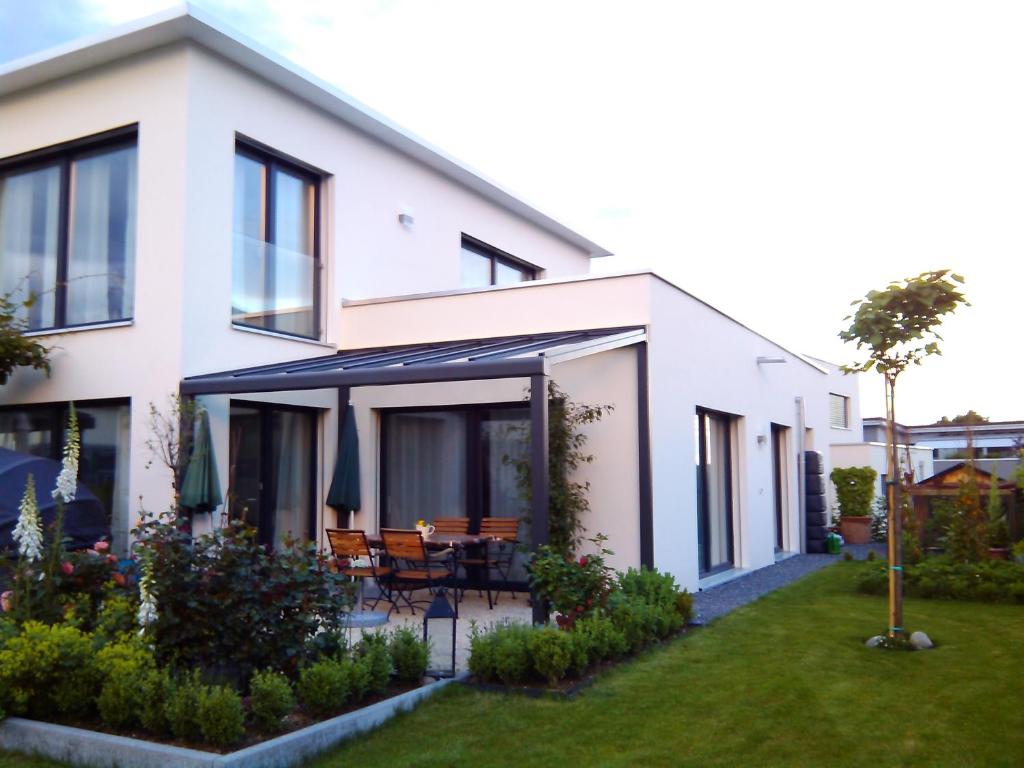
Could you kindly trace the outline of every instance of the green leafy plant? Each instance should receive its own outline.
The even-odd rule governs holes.
[[[574,559],[569,558],[557,547],[545,545],[538,547],[527,565],[532,591],[539,597],[547,602],[559,614],[556,619],[561,627],[568,628],[576,621],[597,611],[605,602],[612,584],[612,570],[606,563],[606,557],[614,553],[603,546],[607,538],[601,533],[591,540],[597,552]]]
[[[396,678],[406,682],[418,683],[423,677],[426,671],[428,660],[428,648],[426,643],[420,635],[412,629],[407,627],[401,627],[392,633],[389,640],[389,650]]]
[[[8,639],[0,651],[0,703],[8,713],[43,719],[65,716],[86,716],[93,709],[99,682],[91,636],[73,627],[60,625],[49,626],[31,620],[22,626],[20,633]]]
[[[299,700],[305,709],[315,716],[323,716],[332,714],[343,708],[349,696],[350,677],[347,668],[335,659],[323,659],[301,670],[296,690]]]
[[[14,291],[0,295],[0,386],[5,385],[16,368],[27,367],[44,371],[48,377],[50,373],[49,350],[35,337],[29,337],[24,334],[29,328],[26,312],[33,306],[38,297],[34,295],[20,301],[14,298]]]
[[[391,654],[388,645],[387,636],[382,633],[365,634],[354,651],[357,658],[365,659],[369,670],[368,693],[382,693],[387,687],[390,680],[392,668]]]
[[[193,540],[186,521],[169,515],[145,516],[136,533],[142,557],[153,577],[156,604],[155,619],[146,629],[146,638],[154,643],[159,662],[183,669],[198,667],[244,684],[256,669],[272,668],[293,675],[306,658],[312,639],[321,633],[333,638],[341,633],[346,607],[352,603],[351,586],[341,574],[332,573],[315,545],[287,542],[273,551],[257,543],[255,529],[237,521]]]
[[[973,461],[969,461],[960,483],[955,501],[956,513],[952,518],[946,536],[946,554],[953,560],[963,562],[976,562],[986,558],[988,551],[988,538],[985,514],[981,507],[979,490]]]
[[[103,675],[103,680],[97,700],[99,715],[105,724],[116,729],[130,728],[140,723],[139,717],[145,703],[144,697],[147,692],[147,681],[150,675],[155,672],[155,660],[151,651],[136,639],[108,644],[96,653],[96,665]]]
[[[528,649],[535,672],[550,685],[554,686],[564,677],[573,659],[573,641],[570,634],[551,627],[544,627],[535,630],[530,633]]]
[[[235,743],[244,735],[245,729],[244,725],[245,715],[241,698],[235,690],[228,686],[221,685],[208,688],[200,699],[199,708],[200,729],[204,740],[215,747],[223,748]]]
[[[164,712],[168,729],[175,738],[185,741],[199,741],[201,732],[200,711],[201,703],[207,692],[207,687],[203,684],[199,670],[193,670],[191,674],[184,675],[169,684],[166,693]]]
[[[862,516],[870,516],[872,511],[872,504],[874,497],[877,473],[870,465],[861,467],[837,467],[832,469],[830,477],[836,489],[836,494],[841,517]]]
[[[999,492],[998,476],[993,472],[990,477],[988,501],[987,505],[988,531],[989,546],[995,548],[1005,548],[1009,546],[1010,538],[1006,518],[1006,513]]]
[[[281,730],[283,718],[295,708],[296,701],[291,684],[287,677],[281,673],[270,670],[264,670],[254,674],[250,682],[250,694],[249,707],[254,726],[262,733],[275,733]]]
[[[908,595],[921,598],[1024,604],[1024,564],[1001,560],[982,560],[975,562],[956,561],[947,556],[924,559],[921,563],[906,567],[904,583]],[[858,576],[858,590],[868,594],[883,595],[888,589],[884,568],[874,567],[866,570]]]
[[[580,467],[593,461],[594,456],[585,452],[587,436],[583,428],[600,420],[615,409],[613,405],[590,406],[571,401],[554,381],[550,381],[548,389],[549,411],[548,444],[549,466],[549,546],[566,558],[572,559],[583,540],[583,520],[590,509],[588,495],[591,484],[575,480],[575,474]],[[529,520],[529,511],[532,507],[531,457],[527,454],[504,457],[504,461],[515,468],[519,495],[525,506],[524,519]],[[526,444],[529,439],[529,424],[509,428],[521,436]]]
[[[962,277],[947,270],[935,270],[891,284],[881,291],[871,291],[851,304],[855,309],[846,319],[852,323],[838,335],[843,341],[855,343],[857,351],[866,348],[867,358],[841,369],[846,373],[875,370],[884,377],[886,406],[888,475],[897,480],[890,492],[888,533],[895,538],[889,574],[891,580],[888,635],[892,636],[902,631],[903,619],[902,596],[902,526],[899,484],[899,464],[896,452],[896,435],[895,386],[899,375],[911,365],[920,365],[927,356],[941,353],[937,342],[942,340],[936,330],[945,316],[968,302],[958,288],[963,282]]]

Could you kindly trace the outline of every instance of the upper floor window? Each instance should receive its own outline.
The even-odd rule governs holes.
[[[461,253],[461,287],[478,287],[507,285],[536,279],[537,269],[495,248],[463,234]]]
[[[133,317],[133,291],[136,242],[137,130],[131,128],[0,161],[0,292],[11,293],[16,302],[35,297],[30,307],[19,311],[31,331],[127,320]]]
[[[235,156],[234,232],[232,295],[232,323],[308,338],[319,338],[319,264],[318,209],[320,179],[316,174],[264,151],[238,143]]]
[[[834,428],[848,429],[850,417],[849,408],[849,397],[831,393],[829,394],[830,416],[830,426]]]

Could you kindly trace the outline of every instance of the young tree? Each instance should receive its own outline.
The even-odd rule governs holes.
[[[16,367],[29,367],[45,371],[49,376],[50,368],[47,349],[37,339],[23,335],[28,328],[27,320],[19,316],[19,310],[31,307],[35,300],[33,296],[24,301],[16,301],[11,293],[0,294],[0,385],[5,385]]]
[[[851,320],[850,326],[839,334],[842,340],[855,343],[857,351],[866,348],[867,359],[842,368],[847,373],[875,370],[884,377],[887,427],[887,444],[889,599],[889,637],[902,633],[902,548],[898,460],[895,435],[895,386],[898,376],[911,365],[920,365],[925,357],[941,353],[938,346],[941,337],[936,331],[943,318],[968,302],[958,288],[963,282],[963,278],[946,270],[935,270],[891,284],[881,291],[871,291],[851,304],[856,309],[843,320]]]

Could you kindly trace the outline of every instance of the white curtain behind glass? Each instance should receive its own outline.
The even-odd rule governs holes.
[[[129,318],[133,315],[133,300],[136,204],[136,150],[134,146],[87,156],[72,163],[71,178],[67,323],[79,324]]]
[[[412,528],[418,519],[431,520],[440,516],[466,516],[465,489],[465,418],[463,413],[437,412],[388,414],[386,454],[386,513],[382,525],[399,528]]]
[[[312,450],[314,417],[307,413],[288,411],[273,411],[273,424],[272,458],[275,487],[275,547],[280,547],[288,536],[301,540],[308,538],[308,516],[311,503],[310,494],[310,481],[313,459]]]
[[[728,451],[728,431],[730,427],[728,420],[708,415],[706,426],[707,493],[709,516],[709,534],[708,539],[709,567],[714,568],[730,561],[729,547],[730,543],[729,525],[731,513],[728,485],[729,479],[728,464],[731,460]]]
[[[58,216],[60,181],[59,167],[52,166],[31,171],[0,176],[0,290],[4,293],[13,292],[16,300],[24,300],[31,295],[36,295],[36,302],[30,310],[19,312],[20,316],[29,318],[29,328],[46,328],[55,325],[55,293],[57,266]]]

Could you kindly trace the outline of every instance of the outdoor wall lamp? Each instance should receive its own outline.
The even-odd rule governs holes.
[[[766,364],[770,364],[787,363],[787,359],[783,357],[758,356],[756,359],[758,365]]]
[[[414,224],[415,220],[412,214],[408,212],[403,212],[398,213],[398,220],[401,225],[407,229],[411,229]]]

